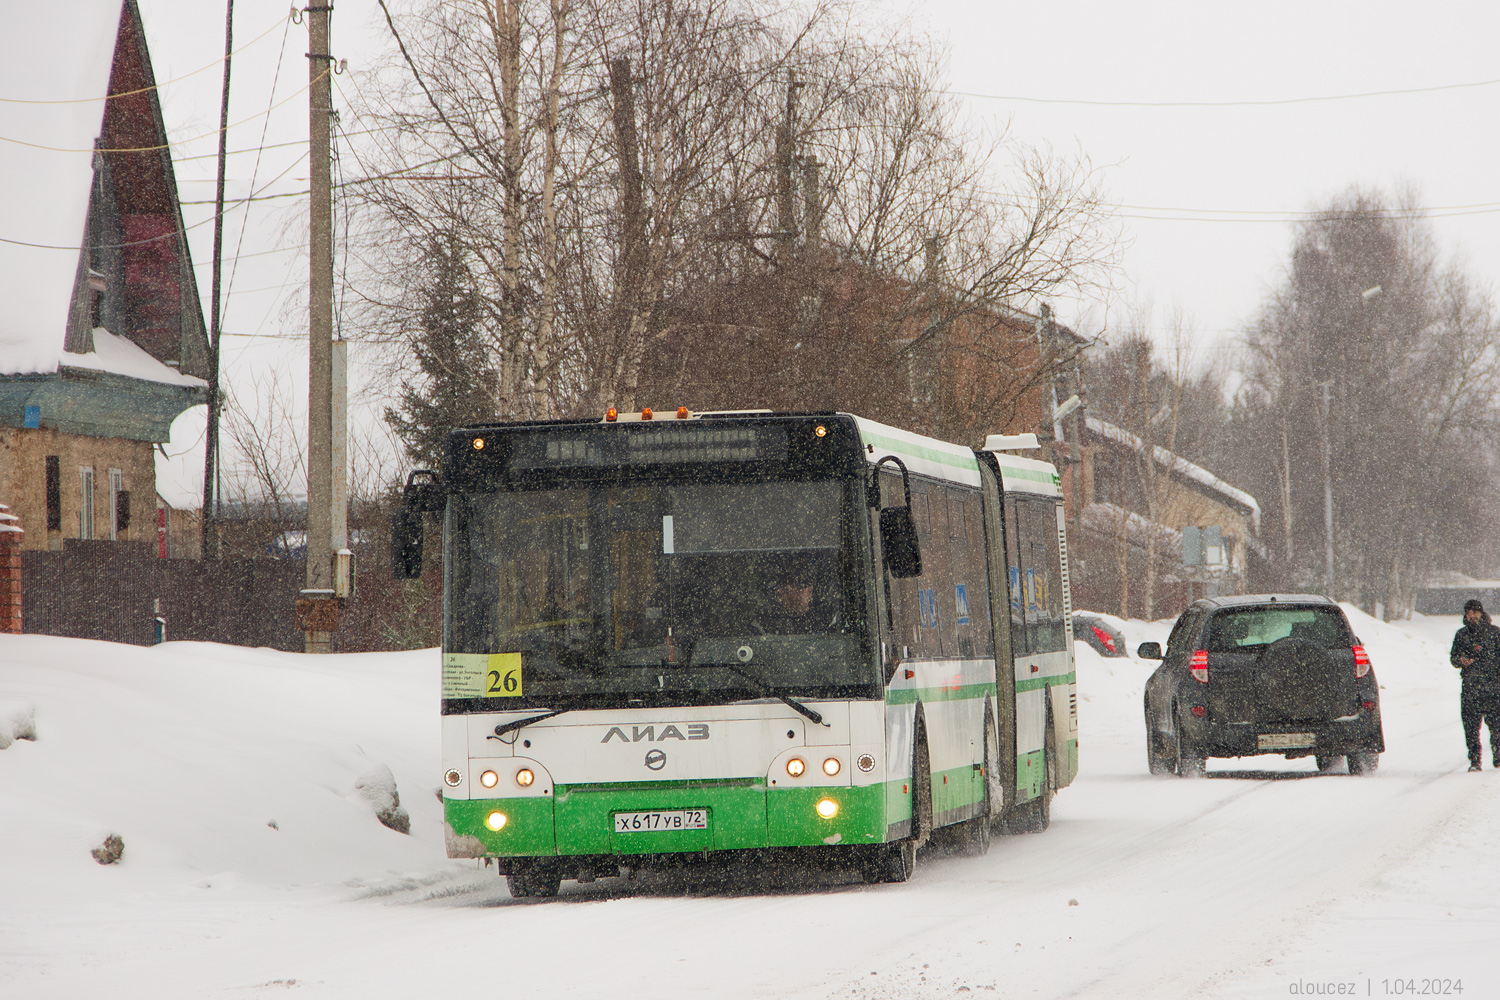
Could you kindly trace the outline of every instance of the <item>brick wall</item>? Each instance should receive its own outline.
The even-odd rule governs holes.
[[[22,588],[21,543],[24,533],[19,524],[19,520],[5,504],[0,504],[0,633],[22,633]]]

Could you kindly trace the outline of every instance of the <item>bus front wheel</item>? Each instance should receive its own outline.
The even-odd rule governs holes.
[[[899,841],[872,847],[863,867],[864,880],[871,883],[905,882],[910,879],[916,868],[918,847],[926,841],[932,830],[933,816],[931,796],[931,779],[930,756],[925,737],[925,727],[918,721],[913,754],[911,816],[908,836]]]
[[[510,873],[506,877],[508,891],[513,898],[540,897],[552,897],[557,895],[562,880],[560,872],[555,866],[532,862],[521,864],[514,864]]]

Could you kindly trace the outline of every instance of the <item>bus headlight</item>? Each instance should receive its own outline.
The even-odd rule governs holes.
[[[486,819],[486,824],[491,830],[498,831],[504,827],[507,821],[507,817],[503,813],[496,811],[489,814]]]
[[[515,780],[520,787],[528,787],[533,784],[535,775],[531,769],[523,768],[517,772]]]
[[[787,773],[794,778],[800,777],[805,771],[805,763],[799,758],[794,757],[787,762],[786,767]]]
[[[462,775],[460,771],[456,769],[448,769],[444,775],[444,780],[445,784],[451,787],[456,787],[462,782]]]
[[[841,769],[841,763],[837,757],[829,757],[823,762],[822,767],[824,774],[831,777],[838,775]]]
[[[831,799],[821,799],[817,804],[816,809],[819,815],[825,819],[831,819],[838,813],[838,804]]]
[[[494,788],[498,782],[498,774],[491,770],[486,770],[481,775],[480,780],[482,785],[486,788]]]

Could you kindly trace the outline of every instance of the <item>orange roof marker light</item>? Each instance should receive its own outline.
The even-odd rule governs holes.
[[[648,407],[641,410],[641,420],[649,420],[653,419],[653,411]]]
[[[615,422],[618,417],[617,410],[613,407],[609,407],[605,416],[605,422]]]
[[[689,415],[689,411],[687,407],[683,406],[679,406],[677,409],[676,414],[677,419],[686,419]]]

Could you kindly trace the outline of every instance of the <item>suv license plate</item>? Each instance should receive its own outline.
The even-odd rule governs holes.
[[[1258,749],[1280,749],[1303,748],[1314,746],[1315,741],[1315,733],[1271,733],[1258,735]]]
[[[613,815],[614,833],[624,833],[707,829],[707,813],[705,809],[688,809],[686,810],[619,813]]]

